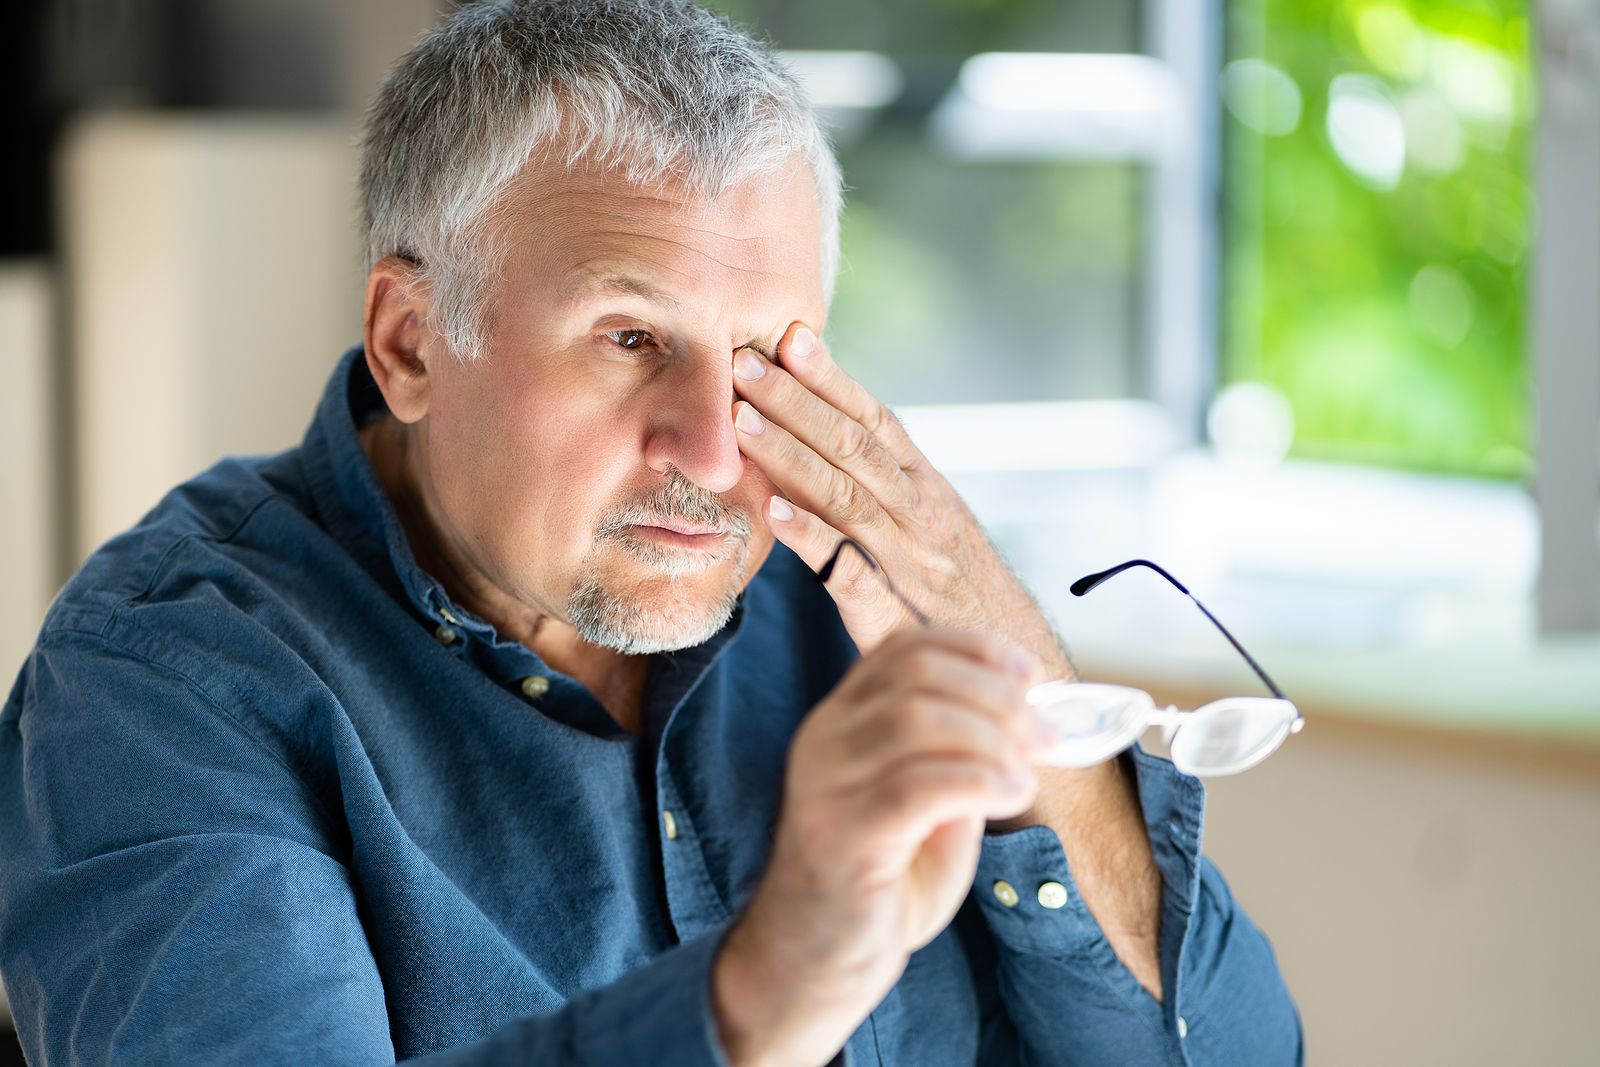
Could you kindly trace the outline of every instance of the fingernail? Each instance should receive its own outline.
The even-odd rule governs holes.
[[[812,354],[816,348],[816,338],[808,328],[802,327],[794,333],[787,351],[788,356],[797,359],[802,359]]]
[[[746,434],[753,435],[761,434],[765,428],[765,422],[752,406],[747,403],[740,408],[735,420],[737,427]]]
[[[795,512],[789,503],[782,498],[774,495],[769,501],[769,514],[775,519],[782,521],[792,520],[795,516]]]
[[[734,359],[734,371],[737,377],[743,380],[751,381],[760,379],[765,373],[765,360],[748,351],[743,351]]]
[[[1020,679],[1025,681],[1030,680],[1033,674],[1033,667],[1031,662],[1024,653],[1014,652],[1007,655],[1008,668]]]

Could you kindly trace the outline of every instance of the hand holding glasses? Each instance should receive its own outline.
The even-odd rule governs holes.
[[[1027,692],[1027,702],[1054,740],[1038,761],[1053,766],[1087,767],[1109,759],[1132,745],[1150,726],[1162,726],[1174,765],[1182,772],[1203,777],[1236,774],[1258,764],[1278,748],[1289,734],[1298,733],[1305,723],[1302,714],[1224,626],[1185,586],[1160,566],[1147,560],[1131,560],[1073,582],[1071,592],[1080,597],[1115,575],[1134,566],[1150,567],[1192,600],[1242,656],[1270,691],[1273,697],[1226,697],[1191,711],[1157,708],[1151,694],[1132,687],[1059,679],[1039,684]],[[891,593],[925,626],[931,620],[900,593],[863,547],[848,537],[841,542],[817,574],[825,584],[845,547],[851,548],[882,578]]]

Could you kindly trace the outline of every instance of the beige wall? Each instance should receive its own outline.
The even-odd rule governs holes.
[[[56,520],[51,473],[58,458],[51,375],[55,357],[54,277],[44,261],[26,260],[0,264],[0,426],[4,427],[4,461],[0,463],[0,496],[7,510],[6,520],[0,523],[0,557],[8,562],[0,572],[0,601],[7,609],[0,613],[0,672],[7,687],[34,640],[40,619],[55,588],[54,559]]]
[[[63,152],[65,263],[72,300],[73,394],[78,426],[77,558],[137,520],[165,491],[225,454],[274,451],[297,443],[338,352],[360,338],[362,278],[356,222],[355,155],[347,123],[337,119],[165,114],[105,114],[78,125]]]
[[[1600,1064],[1600,1039],[1592,1015],[1600,998],[1600,754],[1585,759],[1561,750],[1529,751],[1511,742],[1439,738],[1309,717],[1307,727],[1264,764],[1243,775],[1209,783],[1204,848],[1228,877],[1237,899],[1270,935],[1305,1022],[1309,1065],[1542,1065]]]
[[[50,477],[57,445],[54,434],[50,369],[54,353],[54,280],[47,265],[39,261],[14,261],[0,265],[0,427],[4,428],[5,456],[0,465],[0,499],[6,503],[6,520],[0,523],[0,555],[7,563],[0,571],[0,655],[0,679],[6,692],[34,639],[40,619],[55,588],[54,563],[55,509]],[[4,990],[0,987],[0,1021],[9,1016]]]

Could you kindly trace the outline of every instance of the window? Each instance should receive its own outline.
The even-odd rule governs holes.
[[[1081,135],[1082,125],[1116,100],[1120,83],[1095,86],[1090,98],[1076,100],[1076,125],[1065,129],[1055,116],[1031,110],[1027,87],[1040,81],[1037,69],[1024,69],[1022,92],[1009,83],[1017,52],[1047,64],[1068,51],[1116,61],[1139,49],[1138,6],[1031,0],[894,0],[868,5],[827,0],[798,5],[772,0],[727,0],[713,5],[778,42],[832,127],[848,188],[842,235],[843,266],[829,325],[830,342],[850,371],[890,405],[1122,398],[1146,395],[1144,285],[1147,151]]]
[[[1530,238],[1528,156],[1532,93],[1526,0],[1228,0],[1228,64],[1223,71],[1225,166],[1225,286],[1223,378],[1265,385],[1265,405],[1280,397],[1293,417],[1293,455],[1517,479],[1530,474],[1523,285]]]

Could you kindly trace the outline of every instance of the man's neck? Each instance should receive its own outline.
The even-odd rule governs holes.
[[[636,735],[642,731],[643,697],[650,657],[625,655],[584,641],[569,624],[517,602],[486,580],[439,535],[408,456],[406,427],[387,415],[367,424],[358,435],[380,484],[395,509],[419,567],[442,583],[451,599],[534,652],[552,668],[583,683],[625,730]]]

